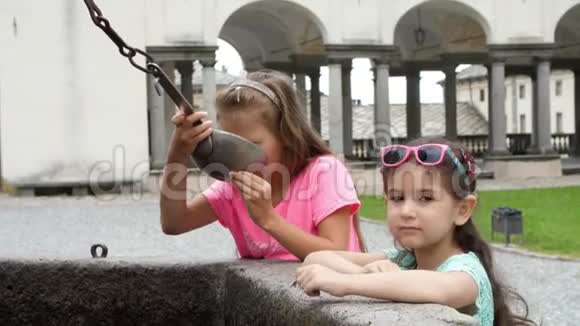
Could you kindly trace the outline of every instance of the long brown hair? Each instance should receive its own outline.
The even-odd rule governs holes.
[[[275,106],[269,98],[258,91],[248,87],[237,88],[229,87],[221,90],[216,96],[216,107],[220,110],[238,110],[263,109],[262,116],[272,132],[276,135],[282,146],[283,163],[289,170],[291,176],[295,176],[308,164],[310,160],[318,156],[331,153],[330,149],[313,128],[309,125],[296,93],[293,88],[291,79],[285,74],[271,70],[262,70],[247,74],[247,79],[258,82],[272,91],[279,100],[279,108]]]
[[[471,252],[475,253],[481,262],[486,272],[492,287],[494,307],[494,325],[498,326],[511,325],[535,325],[535,323],[527,318],[528,314],[528,305],[521,295],[512,289],[504,285],[499,279],[494,269],[492,253],[490,247],[483,239],[480,235],[471,216],[465,224],[455,227],[454,234],[454,240],[464,252]],[[446,157],[445,162],[433,168],[441,171],[445,188],[456,200],[461,200],[468,196],[476,192],[476,176],[466,175],[458,175],[453,164],[450,159]],[[424,137],[412,141],[407,144],[410,146],[415,146],[432,143],[449,145],[454,154],[467,171],[472,157],[467,148],[441,137]],[[514,313],[508,304],[509,300],[519,301],[523,305],[525,312],[524,316],[519,316]],[[385,173],[384,180],[385,194],[387,190],[387,177],[392,174],[393,169],[389,169],[389,173]]]
[[[274,93],[277,100],[275,104],[269,97],[250,87],[227,87],[219,91],[216,97],[216,107],[220,110],[243,110],[262,109],[261,115],[270,130],[275,134],[282,146],[282,162],[290,173],[291,178],[298,175],[312,160],[322,155],[333,154],[329,148],[318,133],[311,126],[308,122],[297,93],[294,89],[292,80],[288,75],[274,70],[265,69],[250,73],[245,77],[252,81],[260,83]],[[354,227],[358,237],[361,250],[366,250],[360,230],[358,212],[354,217]]]

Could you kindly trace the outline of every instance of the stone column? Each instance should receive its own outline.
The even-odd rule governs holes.
[[[378,148],[391,144],[392,140],[390,116],[389,81],[389,66],[387,62],[376,60],[375,63],[374,73],[375,89],[375,119],[374,123],[375,133],[375,141]]]
[[[512,118],[511,130],[513,130],[513,133],[519,133],[518,128],[518,94],[517,75],[514,75],[511,79],[511,96],[510,94],[511,102],[511,111],[513,119]],[[509,133],[509,130],[506,131]],[[533,98],[532,96],[532,100],[533,102]]]
[[[340,61],[331,60],[328,65],[329,71],[329,91],[328,114],[328,132],[330,148],[339,158],[344,158],[344,150],[343,105],[342,76],[342,66]]]
[[[543,59],[538,62],[536,67],[537,83],[537,94],[536,98],[537,104],[537,128],[533,134],[540,154],[553,153],[553,148],[551,144],[551,131],[550,92],[550,78],[551,70],[549,61]]]
[[[528,151],[531,154],[537,154],[540,152],[539,149],[537,132],[539,128],[538,121],[539,114],[538,113],[538,93],[537,72],[535,71],[531,73],[532,93],[532,104],[531,117],[532,125],[530,133],[531,135],[531,145]]]
[[[202,92],[203,90],[204,107],[201,109],[208,113],[208,119],[214,122],[213,127],[218,129],[217,118],[217,114],[215,106],[216,88],[216,73],[214,67],[217,61],[210,59],[202,60],[199,62],[203,65],[202,72],[203,85]]]
[[[376,106],[378,102],[377,95],[377,75],[376,60],[371,60],[371,70],[370,68],[373,77],[372,77],[374,93],[374,97],[373,101],[375,108],[375,112],[376,110]]]
[[[295,74],[295,85],[296,89],[299,99],[301,105],[304,113],[307,114],[307,110],[306,89],[306,75],[302,73],[299,73]]]
[[[407,71],[406,77],[407,91],[406,89],[407,101],[406,107],[407,115],[407,141],[420,137],[421,137],[421,114],[420,91],[420,70],[411,69]]]
[[[506,126],[505,103],[505,63],[501,61],[496,61],[491,64],[490,79],[491,84],[490,91],[490,102],[489,120],[491,133],[489,139],[489,154],[497,156],[504,155],[508,155],[508,152],[506,142]]]
[[[320,77],[320,71],[317,67],[313,72],[309,74],[311,84],[310,95],[310,119],[311,123],[315,130],[321,133],[321,116],[320,109],[321,111],[320,94],[320,87],[319,83]]]
[[[574,137],[575,149],[574,147],[573,152],[576,156],[580,156],[580,70],[574,70],[574,92],[575,114],[575,133]]]
[[[161,96],[158,95],[154,86],[155,80],[152,78],[148,78],[148,95],[149,117],[150,133],[151,169],[162,169],[166,161],[167,150],[171,135],[175,126],[171,123],[171,118],[175,113],[175,105],[171,99],[165,94],[160,86]],[[170,79],[173,80],[175,75],[173,62],[159,62],[160,66]]]
[[[453,140],[457,139],[458,135],[457,126],[457,110],[456,79],[455,65],[450,65],[444,68],[444,72],[446,76],[445,79],[444,92],[445,110],[445,114],[446,138]]]
[[[193,68],[193,61],[179,61],[176,63],[176,67],[179,72],[181,76],[181,92],[184,96],[192,105],[194,104],[193,95],[193,88],[192,81],[194,69]]]
[[[346,158],[352,156],[353,150],[353,124],[352,111],[351,80],[352,60],[348,60],[342,63],[342,83],[343,105],[343,140],[344,152]]]

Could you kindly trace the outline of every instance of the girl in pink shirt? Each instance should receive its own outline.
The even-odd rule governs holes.
[[[222,130],[239,135],[259,145],[266,154],[267,164],[254,172],[233,172],[227,182],[216,181],[207,189],[188,202],[186,198],[186,168],[192,152],[199,143],[211,134],[211,121],[207,120],[193,128],[194,123],[207,117],[205,112],[197,112],[187,117],[179,110],[172,119],[176,126],[171,142],[162,180],[162,188],[160,201],[162,230],[167,234],[179,234],[208,225],[216,220],[230,231],[235,241],[239,255],[243,258],[260,258],[286,260],[302,260],[310,253],[322,250],[338,250],[359,251],[364,250],[358,224],[358,210],[360,205],[352,179],[342,162],[335,158],[320,137],[309,125],[290,79],[281,73],[267,70],[249,74],[247,78],[236,82],[220,91],[216,97],[217,118]]]

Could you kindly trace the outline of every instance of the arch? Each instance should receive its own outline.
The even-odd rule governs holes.
[[[553,32],[553,40],[557,45],[556,56],[565,57],[578,57],[580,54],[580,4],[575,4],[565,10],[555,24]]]
[[[553,33],[554,41],[557,42],[561,42],[565,43],[576,34],[578,40],[580,37],[580,3],[577,3],[564,11],[555,22]],[[576,25],[576,29],[578,33],[574,33],[574,24]]]
[[[243,54],[241,54],[245,52],[240,51],[240,50],[236,44],[232,44],[230,40],[228,39],[224,39],[220,38],[220,40],[229,44],[235,51],[240,58],[241,60],[242,65],[242,69],[245,70],[250,66],[251,66],[251,63],[253,56],[246,55],[244,58]],[[263,50],[260,44],[256,42],[254,42],[250,44],[255,44],[254,48],[257,50],[256,52],[260,58],[264,58]]]
[[[451,0],[425,0],[411,7],[398,20],[394,30],[393,43],[399,47],[403,57],[428,58],[439,55],[443,52],[456,51],[469,51],[486,49],[491,30],[490,25],[486,18],[474,8],[462,2]],[[424,44],[414,43],[410,40],[415,40],[415,29],[420,22],[425,33]],[[461,24],[461,28],[456,27]]]
[[[298,3],[284,0],[280,1],[273,1],[262,0],[254,1],[237,8],[228,15],[221,26],[218,37],[226,40],[236,48],[242,57],[245,57],[244,46],[247,40],[259,46],[262,61],[289,61],[291,55],[295,54],[325,51],[323,46],[326,35],[326,29],[320,20],[312,11]],[[248,51],[257,54],[253,48]]]
[[[398,20],[394,28],[393,43],[401,46],[402,43],[401,38],[405,32],[405,25],[409,20],[415,22],[417,19],[413,17],[417,14],[418,10],[429,12],[443,13],[454,16],[456,20],[463,19],[463,23],[468,25],[471,23],[472,27],[480,29],[483,33],[483,43],[487,44],[491,37],[491,27],[489,21],[476,9],[465,3],[453,0],[425,0],[409,8]],[[441,21],[448,21],[448,19],[439,19],[434,15],[422,15],[422,27],[431,34],[433,38],[440,40],[447,36],[441,29]],[[402,50],[404,53],[404,46],[402,46]]]
[[[234,8],[228,13],[226,13],[225,18],[217,24],[219,33],[220,36],[225,25],[235,14],[241,10],[255,8],[271,6],[287,6],[292,8],[299,12],[312,21],[320,32],[324,44],[328,38],[328,32],[326,27],[320,18],[310,9],[301,4],[294,1],[284,0],[273,1],[263,0],[253,0],[239,7]]]
[[[488,20],[478,10],[471,6],[463,2],[458,1],[454,0],[424,0],[409,9],[401,16],[397,22],[396,26],[398,26],[403,18],[413,10],[419,7],[429,6],[437,8],[457,14],[469,17],[477,22],[483,30],[486,35],[487,40],[491,39],[491,26]],[[395,32],[396,34],[396,27]]]
[[[266,58],[267,52],[263,45],[260,41],[255,34],[250,31],[238,27],[232,32],[228,33],[224,33],[220,38],[230,44],[242,58],[242,62],[245,68],[247,66],[251,57],[259,56],[262,62]],[[253,56],[248,56],[249,53],[244,49],[243,50],[242,45],[237,43],[236,40],[240,38],[242,38],[247,41],[244,45],[245,47],[253,49]]]

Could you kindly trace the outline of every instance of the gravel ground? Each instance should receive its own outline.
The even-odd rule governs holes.
[[[68,197],[16,198],[0,194],[0,258],[82,259],[90,257],[89,248],[93,243],[105,243],[109,249],[109,256],[124,257],[153,257],[166,256],[203,262],[235,258],[235,246],[228,232],[216,223],[202,229],[178,236],[164,236],[159,229],[157,197],[146,194],[138,200],[127,195],[101,200],[91,197],[78,198]],[[504,280],[519,291],[527,300],[534,319],[546,325],[580,325],[580,262],[555,260],[495,251],[496,264]],[[370,250],[376,250],[392,246],[392,241],[384,225],[373,222],[362,222],[366,242]]]

